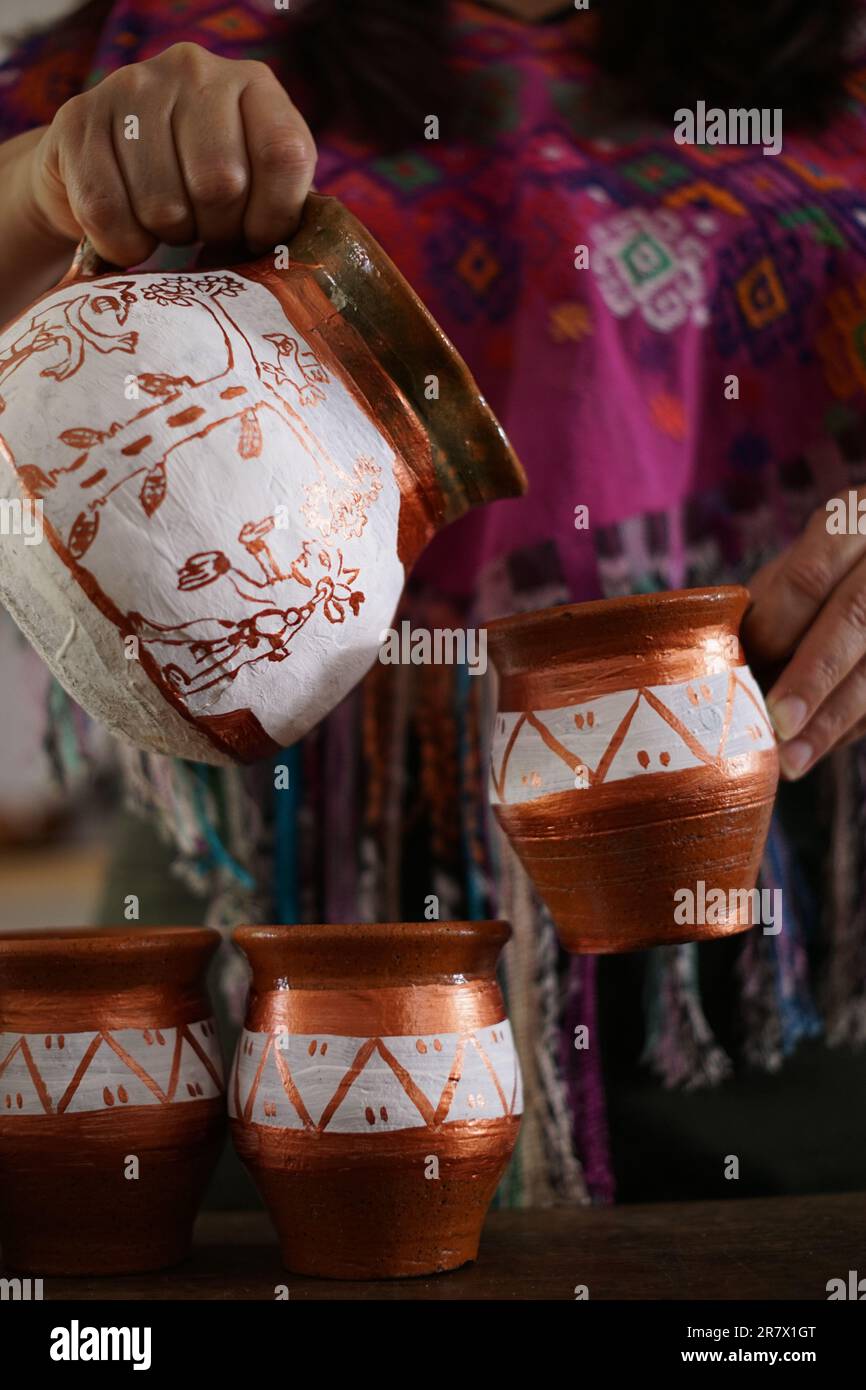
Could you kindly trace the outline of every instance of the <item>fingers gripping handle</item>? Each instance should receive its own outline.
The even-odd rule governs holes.
[[[96,250],[88,237],[84,236],[79,243],[69,270],[60,283],[64,285],[128,271],[129,267],[119,266],[102,258]],[[314,214],[319,205],[328,201],[315,193],[311,192],[306,199],[305,213]],[[216,260],[214,264],[219,260],[220,252],[219,248],[204,248],[201,253],[203,264],[213,259],[214,250],[216,250]],[[289,237],[286,242],[291,246],[293,238]],[[246,256],[246,260],[255,260],[259,258]]]

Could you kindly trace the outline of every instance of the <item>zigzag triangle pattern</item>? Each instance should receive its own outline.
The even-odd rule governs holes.
[[[774,747],[774,736],[762,694],[748,667],[736,667],[685,682],[642,687],[606,694],[582,703],[536,712],[502,712],[497,715],[491,753],[490,798],[494,804],[522,803],[564,791],[589,792],[597,786],[653,773],[683,772],[704,766],[719,767],[733,758]]]
[[[229,1116],[247,1123],[318,1133],[365,1133],[420,1129],[437,1130],[449,1124],[510,1117],[523,1113],[522,1083],[509,1022],[505,1021],[466,1033],[364,1037],[243,1031],[228,1084]]]
[[[224,1092],[223,1066],[214,1020],[207,1019],[175,1028],[150,1027],[70,1033],[0,1033],[0,1118],[19,1116],[71,1114],[175,1104],[214,1098]]]

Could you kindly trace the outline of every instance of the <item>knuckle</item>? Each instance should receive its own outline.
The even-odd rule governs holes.
[[[266,173],[289,175],[308,172],[314,166],[316,158],[316,148],[312,138],[299,131],[284,131],[266,138],[258,147],[256,153],[260,166]]]
[[[832,650],[825,650],[818,653],[815,657],[812,667],[810,687],[818,694],[818,701],[834,689],[839,682],[841,672],[840,657]]]
[[[846,717],[843,708],[835,702],[831,702],[814,720],[811,728],[812,742],[820,747],[826,747],[836,742],[848,729],[850,721]]]
[[[267,63],[256,59],[242,60],[242,66],[245,74],[250,81],[261,82],[277,82],[275,75]]]
[[[843,621],[859,636],[866,634],[866,589],[857,588],[847,595],[842,608]]]
[[[149,84],[149,75],[145,64],[135,63],[117,70],[106,78],[102,84],[104,91],[115,99],[119,97],[126,99],[138,96]]]
[[[157,62],[162,61],[174,67],[178,67],[185,70],[199,70],[212,64],[219,60],[205,48],[191,41],[183,41],[173,45],[152,61]]]
[[[810,550],[791,557],[787,570],[787,579],[790,587],[799,595],[806,598],[811,604],[818,606],[823,602],[832,586],[832,574],[829,561],[822,553]]]
[[[59,107],[53,119],[52,124],[58,133],[62,134],[80,130],[87,120],[91,105],[90,93],[80,93],[71,97]]]
[[[109,188],[84,187],[78,194],[76,211],[82,224],[86,230],[114,226],[125,218],[127,211],[123,196]]]
[[[245,194],[247,186],[247,172],[241,165],[226,164],[200,168],[190,172],[187,179],[188,190],[195,203],[203,206],[212,207],[235,202]]]

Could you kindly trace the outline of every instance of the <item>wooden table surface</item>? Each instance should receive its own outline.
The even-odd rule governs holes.
[[[574,1300],[576,1285],[587,1285],[590,1299],[665,1299],[826,1300],[827,1280],[846,1277],[852,1268],[866,1275],[866,1197],[866,1193],[618,1207],[493,1212],[488,1219],[478,1262],[448,1275],[372,1283],[319,1281],[283,1272],[271,1225],[263,1212],[201,1214],[192,1256],[179,1268],[154,1275],[86,1279],[46,1278],[45,1299],[272,1300],[277,1285],[286,1285],[291,1299]]]

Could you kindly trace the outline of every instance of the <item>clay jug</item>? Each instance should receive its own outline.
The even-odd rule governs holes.
[[[496,961],[510,929],[502,922],[429,922],[338,926],[241,927],[234,934],[254,969],[247,1016],[229,1083],[229,1111],[234,1142],[264,1198],[277,1229],[285,1265],[296,1273],[355,1279],[418,1275],[455,1268],[476,1257],[483,1218],[516,1140],[522,1103],[519,1067],[495,974]]]
[[[499,426],[456,352],[373,238],[335,199],[312,195],[291,245],[252,263],[186,272],[126,271],[102,263],[85,242],[66,278],[0,333],[0,501],[21,514],[0,548],[0,598],[64,687],[94,718],[139,746],[212,763],[255,760],[299,739],[359,681],[376,658],[382,631],[389,627],[407,572],[434,533],[474,505],[523,492],[526,480]]]
[[[222,1061],[202,975],[220,940],[216,932],[198,928],[146,928],[0,933],[0,1247],[6,1266],[34,1274],[112,1274],[155,1269],[176,1263],[187,1254],[196,1212],[222,1145],[225,1127]]]
[[[501,681],[491,756],[490,794],[497,817],[556,922],[564,946],[574,952],[612,952],[724,936],[747,928],[759,913],[754,889],[778,781],[777,749],[761,692],[746,664],[737,632],[749,598],[745,588],[723,587],[597,601],[506,618],[488,626],[489,651]]]

